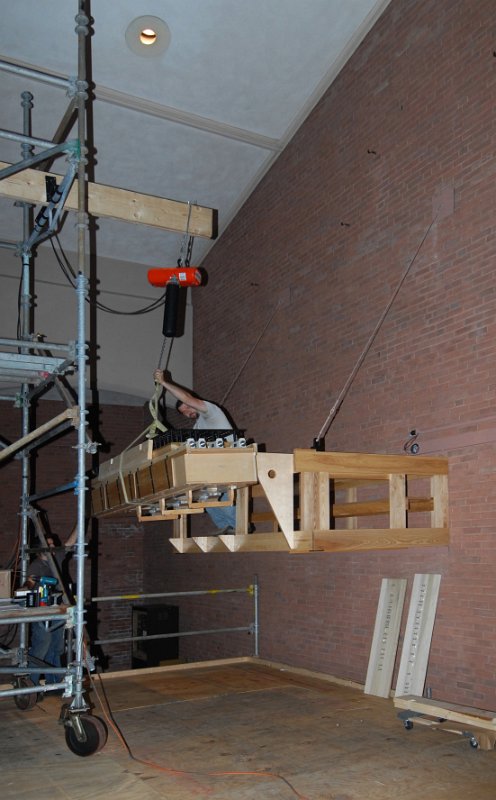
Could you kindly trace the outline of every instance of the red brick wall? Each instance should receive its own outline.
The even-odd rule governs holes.
[[[261,655],[364,682],[381,577],[408,577],[410,589],[415,572],[441,572],[442,582],[427,682],[436,697],[496,709],[496,625],[495,442],[496,284],[494,258],[496,243],[496,197],[494,186],[496,139],[494,4],[488,0],[394,0],[207,258],[208,287],[194,292],[195,328],[195,389],[218,402],[244,367],[225,403],[239,426],[270,451],[286,452],[312,444],[403,275],[411,268],[326,437],[326,449],[400,454],[411,429],[420,430],[421,452],[449,455],[451,540],[450,547],[356,554],[181,556],[165,557],[161,569],[164,585],[186,587],[246,583],[257,572],[261,582]],[[271,315],[272,320],[250,356]]]

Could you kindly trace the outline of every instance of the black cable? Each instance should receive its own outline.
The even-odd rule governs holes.
[[[85,298],[88,303],[103,311],[113,314],[126,316],[141,315],[148,313],[157,309],[164,305],[166,295],[165,291],[160,297],[149,305],[135,311],[121,311],[110,307],[96,300],[94,301],[87,297]],[[74,281],[76,275],[60,243],[58,236],[56,235],[50,239],[54,254],[63,273],[72,288],[76,288]],[[57,252],[52,239],[56,238],[60,250],[60,254]]]

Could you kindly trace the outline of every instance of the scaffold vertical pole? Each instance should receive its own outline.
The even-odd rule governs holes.
[[[27,452],[23,452],[21,463],[21,496],[20,559],[20,586],[25,584],[28,565],[28,526],[27,499],[29,495],[31,478],[30,461],[31,455]],[[31,310],[32,306],[31,289],[31,253],[22,251],[22,272],[19,310],[20,316],[18,334],[22,340],[29,341],[31,334]],[[22,100],[21,104],[23,111],[23,133],[26,137],[31,135],[32,122],[31,113],[33,106],[33,96],[30,92],[24,91],[21,96]],[[28,383],[23,383],[20,392],[22,407],[22,436],[26,436],[30,429],[30,403],[28,398],[29,388]],[[19,658],[24,666],[27,662],[27,652],[28,638],[26,625],[20,625],[19,634]],[[27,240],[31,225],[32,208],[30,204],[23,202],[23,241]],[[33,149],[31,145],[25,143],[21,145],[22,159],[26,160],[32,155]]]
[[[89,20],[85,12],[85,0],[79,0],[79,10],[76,20],[76,32],[78,36],[78,68],[77,93],[79,154],[78,159],[78,205],[77,220],[78,242],[78,275],[76,284],[78,325],[77,340],[78,403],[80,412],[78,428],[78,466],[76,495],[78,500],[76,557],[77,565],[77,589],[75,619],[75,690],[71,709],[85,709],[86,705],[83,696],[84,641],[85,549],[86,463],[86,428],[87,424],[86,395],[86,318],[85,309],[88,290],[88,280],[86,276],[86,246],[87,224],[86,193],[86,103],[87,99],[86,64],[86,38],[89,33]]]
[[[254,600],[254,656],[257,657],[259,656],[259,588],[258,575],[255,575],[254,580],[253,588]]]

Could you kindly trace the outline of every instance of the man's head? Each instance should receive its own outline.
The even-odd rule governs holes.
[[[183,415],[190,419],[195,420],[198,418],[198,412],[191,406],[179,400],[178,400],[176,404],[176,410]]]

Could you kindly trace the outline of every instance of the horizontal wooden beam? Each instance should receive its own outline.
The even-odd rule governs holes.
[[[370,550],[395,549],[431,546],[443,546],[449,544],[449,530],[445,528],[417,528],[387,529],[353,529],[326,531],[314,531],[313,549],[329,552],[363,551]]]
[[[332,506],[332,516],[335,518],[343,518],[355,516],[364,516],[385,514],[389,514],[390,504],[388,499],[380,499],[367,501],[346,503],[337,503]],[[406,498],[406,510],[411,513],[432,511],[434,507],[434,503],[432,498]]]
[[[329,474],[330,479],[385,479],[394,474],[415,477],[429,476],[448,473],[448,459],[440,457],[371,454],[361,453],[325,452],[306,449],[295,449],[294,454],[294,471],[298,473],[307,472],[320,472]]]
[[[473,726],[496,732],[496,712],[492,711],[459,705],[447,702],[427,699],[420,696],[412,695],[406,695],[394,698],[394,707],[413,711],[417,713],[424,714],[438,718],[442,718],[466,724],[469,729]]]
[[[88,187],[88,212],[95,217],[104,217],[137,224],[142,224],[175,232],[183,233],[187,231],[193,236],[213,239],[217,238],[217,210],[183,202],[89,182]],[[32,169],[25,169],[0,181],[0,195],[18,201],[47,205],[45,179],[48,175],[56,178],[58,184],[63,176]],[[78,189],[76,180],[63,206],[68,210],[78,211]],[[8,162],[0,162],[0,170],[10,166]]]
[[[283,533],[254,533],[247,535],[238,534],[232,535],[223,535],[220,537],[230,552],[286,552],[290,549],[286,538]]]

